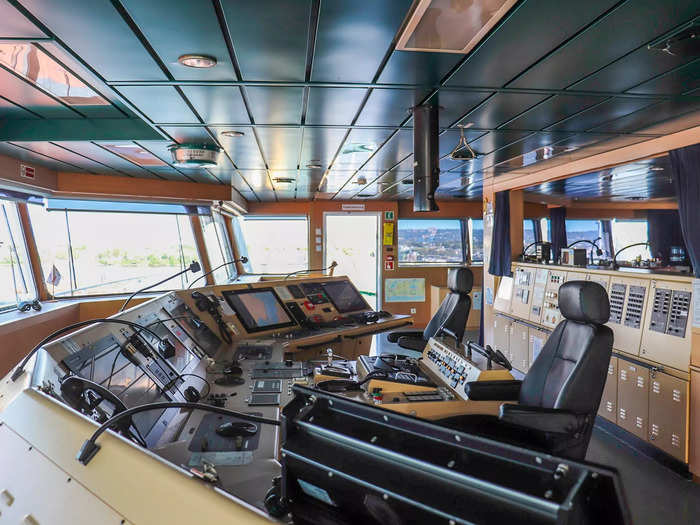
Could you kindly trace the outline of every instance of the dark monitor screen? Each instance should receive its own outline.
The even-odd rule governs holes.
[[[324,291],[339,313],[347,313],[362,310],[371,309],[367,303],[350,281],[344,280],[340,281],[334,281],[321,283]]]
[[[263,288],[259,289],[247,290],[223,291],[222,293],[226,301],[236,313],[239,319],[248,333],[252,333],[272,329],[296,326],[296,322],[290,317],[282,303],[274,291],[270,288]]]

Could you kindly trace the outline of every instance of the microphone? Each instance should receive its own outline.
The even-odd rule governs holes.
[[[210,271],[203,274],[193,281],[188,285],[187,289],[189,289],[198,281],[206,277],[221,268],[228,265],[234,264],[239,262],[244,264],[248,262],[248,257],[243,256],[238,259],[234,259],[234,260],[223,263]]]
[[[124,311],[124,310],[133,297],[142,292],[157,286],[164,283],[189,271],[196,273],[202,269],[198,261],[193,261],[187,268],[156,283],[147,286],[143,288],[138,290],[129,296],[126,300],[122,305],[118,312]]]

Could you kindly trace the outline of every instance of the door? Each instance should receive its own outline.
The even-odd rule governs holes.
[[[324,266],[329,266],[333,260],[339,265],[335,268],[334,275],[347,275],[369,304],[376,310],[380,310],[379,289],[378,283],[379,275],[379,257],[380,249],[379,224],[379,213],[324,213],[325,240],[324,259]]]

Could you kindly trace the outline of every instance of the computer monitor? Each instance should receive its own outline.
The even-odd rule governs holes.
[[[236,313],[243,326],[248,333],[253,333],[273,329],[296,326],[297,324],[289,315],[281,301],[272,288],[260,288],[258,289],[236,290],[223,291],[222,294],[227,302]]]
[[[345,313],[363,310],[371,309],[367,303],[350,281],[345,280],[322,282],[322,288],[329,299],[339,313]]]

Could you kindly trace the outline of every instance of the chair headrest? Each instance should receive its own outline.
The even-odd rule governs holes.
[[[606,323],[609,318],[610,308],[608,295],[606,291],[600,284],[590,281],[570,281],[562,285],[559,289],[559,295],[558,302],[560,311],[563,317],[570,320],[601,325]]]
[[[473,272],[468,268],[459,267],[461,268],[450,268],[448,271],[447,285],[450,290],[455,293],[465,294],[470,292],[472,290],[473,282]]]

